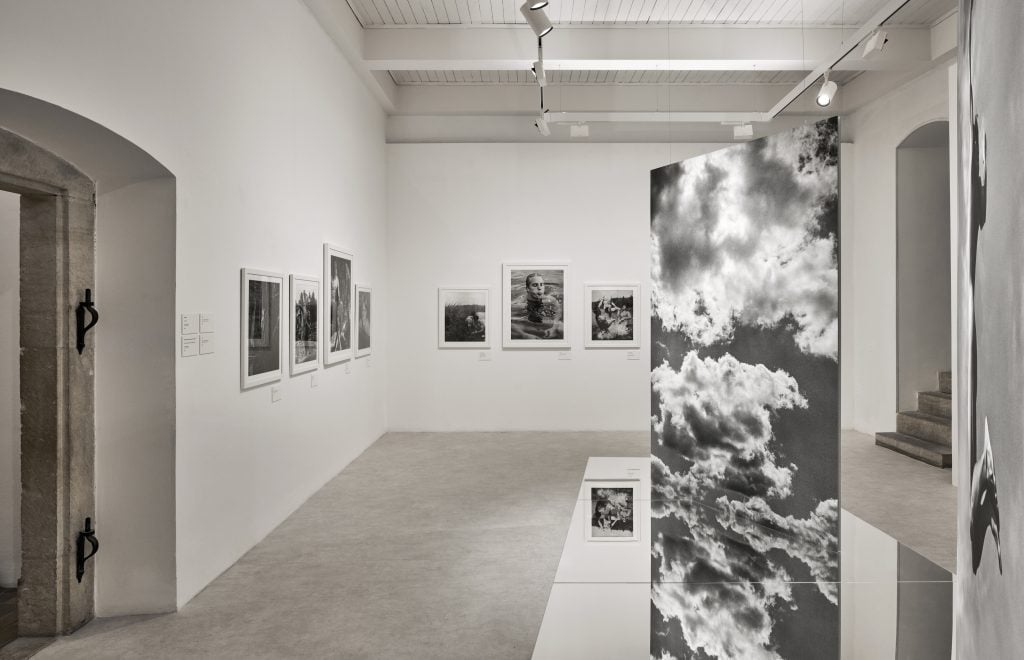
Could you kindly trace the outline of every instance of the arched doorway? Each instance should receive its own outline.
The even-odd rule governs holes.
[[[95,285],[95,183],[73,165],[20,136],[0,129],[0,189],[20,195],[20,315],[21,485],[21,575],[18,587],[18,631],[23,635],[67,634],[93,617],[93,577],[88,573],[76,576],[76,535],[94,515],[94,357],[91,340],[78,352],[74,308]]]
[[[898,410],[920,412],[948,420],[951,403],[947,377],[939,374],[949,372],[952,364],[951,347],[952,318],[951,313],[949,126],[948,121],[935,121],[917,128],[897,146],[896,216],[897,368]]]
[[[68,167],[94,180],[95,237],[82,249],[95,250],[95,275],[90,283],[102,320],[86,341],[95,398],[87,429],[95,429],[95,484],[87,489],[96,498],[89,514],[101,540],[102,550],[89,562],[82,583],[91,612],[103,616],[174,611],[176,606],[175,457],[175,223],[176,185],[173,175],[150,155],[126,139],[81,116],[41,100],[0,89],[0,128],[52,155]],[[26,585],[29,581],[28,551],[36,536],[29,508],[33,500],[17,466],[0,461],[0,588],[10,585],[12,574]],[[31,608],[22,597],[18,617],[22,635],[49,635],[67,632],[85,621],[71,619],[50,628],[29,628]],[[22,378],[15,407],[26,399],[30,378]],[[75,524],[65,545],[73,555],[79,524]],[[29,430],[25,424],[14,428],[15,443]],[[74,568],[57,576],[77,584]],[[21,203],[15,198],[14,222],[18,225]],[[22,291],[21,302],[29,305],[35,298]],[[72,326],[70,355],[77,357]],[[64,309],[73,321],[74,307],[70,301]],[[20,309],[15,306],[12,312],[16,331]],[[18,262],[18,243],[8,249]],[[26,277],[14,270],[15,286]],[[10,476],[1,473],[8,468],[15,473],[12,489]],[[4,562],[12,547],[16,562]],[[5,507],[14,509],[16,515],[4,517]],[[17,152],[5,144],[4,156]]]

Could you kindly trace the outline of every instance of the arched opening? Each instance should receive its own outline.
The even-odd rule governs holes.
[[[898,411],[912,411],[949,421],[951,414],[951,397],[948,377],[939,375],[951,370],[951,301],[949,161],[949,125],[947,121],[935,121],[917,128],[897,146],[896,222],[897,244],[896,290],[897,294],[897,374]],[[921,418],[921,425],[929,421]]]
[[[88,119],[38,99],[0,89],[0,128],[8,140],[0,161],[0,231],[0,262],[15,267],[0,270],[0,313],[4,313],[4,339],[0,345],[0,523],[0,589],[19,585],[17,628],[26,636],[68,633],[96,613],[106,615],[163,612],[175,610],[175,353],[174,349],[175,271],[175,179],[165,167],[133,143]],[[33,567],[30,551],[42,528],[37,491],[29,492],[29,470],[59,464],[60,454],[41,460],[27,443],[40,374],[25,347],[34,340],[30,317],[45,308],[63,319],[54,349],[70,366],[81,365],[84,380],[66,380],[67,400],[57,399],[74,452],[81,451],[83,463],[64,480],[53,479],[52,497],[63,502],[57,513],[69,515],[62,529],[61,563],[50,588],[76,595],[53,600],[66,616],[40,618],[33,608],[39,594],[29,589]],[[52,192],[35,189],[45,180],[28,160],[14,158],[28,148],[41,159],[65,164],[61,173],[78,172],[95,184],[86,204],[95,215],[94,231],[71,236],[68,249],[54,253],[54,267],[72,275],[67,283],[68,300],[51,305],[32,290],[32,268],[39,262],[36,237],[26,235],[26,211],[33,212],[33,198],[54,200],[61,207],[60,181],[51,182]],[[75,348],[74,310],[85,288],[91,288],[101,319],[80,357]],[[89,562],[81,584],[76,581],[75,541],[85,516],[91,517],[101,543],[101,552]],[[78,282],[74,274],[88,261],[88,276]],[[76,396],[88,393],[88,405],[76,404]]]

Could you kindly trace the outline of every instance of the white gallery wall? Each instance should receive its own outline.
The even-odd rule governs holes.
[[[952,369],[950,297],[951,274],[950,249],[949,163],[948,124],[942,122],[930,125],[941,134],[943,147],[904,146],[897,150],[897,308],[898,399],[900,411],[917,409],[916,395],[917,391],[934,391],[938,389],[937,372]]]
[[[20,196],[0,190],[0,587],[15,587],[20,576],[20,491],[21,487],[20,466],[20,386],[19,361],[20,344],[19,311],[20,297],[19,292]]]
[[[174,509],[175,469],[175,316],[173,303],[175,294],[175,180],[163,178],[131,184],[97,196],[95,301],[101,316],[95,334],[96,501],[96,530],[103,540],[103,553],[94,560],[97,615],[108,616],[138,612],[164,612],[176,609]]]
[[[841,127],[844,142],[852,142],[853,172],[851,185],[843,194],[852,195],[852,222],[843,221],[843,258],[850,261],[842,267],[845,277],[842,285],[843,311],[849,322],[843,324],[844,367],[853,371],[843,379],[853,395],[844,395],[844,403],[853,410],[843,415],[853,429],[866,433],[895,430],[898,403],[897,380],[896,290],[896,150],[900,143],[917,128],[934,121],[948,119],[949,107],[948,69],[940,66],[844,118]],[[947,195],[943,189],[936,196]]]
[[[303,3],[275,0],[155,3],[0,0],[0,87],[48,101],[96,121],[145,149],[176,177],[175,330],[166,337],[177,345],[177,316],[182,313],[214,314],[214,354],[176,359],[174,462],[163,467],[175,477],[175,524],[176,602],[181,606],[243,554],[380,435],[386,427],[387,311],[384,114]],[[376,300],[374,355],[346,369],[343,365],[319,371],[315,389],[308,375],[279,382],[281,401],[272,404],[270,387],[239,391],[239,269],[245,267],[318,275],[323,241],[335,242],[355,254],[355,281],[373,286]],[[112,534],[139,512],[97,511]],[[99,451],[96,476],[108,479],[111,455]],[[98,483],[98,507],[105,506],[104,483]],[[131,408],[135,398],[129,393],[120,404]],[[142,259],[125,260],[145,269]]]
[[[721,145],[684,144],[392,144],[388,146],[388,229],[390,308],[389,421],[392,430],[648,430],[650,422],[650,368],[649,321],[650,169],[716,149]],[[513,260],[570,261],[571,271],[566,310],[571,347],[567,361],[559,350],[501,349],[501,264]],[[627,350],[583,349],[583,335],[589,331],[589,315],[582,299],[584,282],[642,282],[643,308],[636,311],[642,343],[639,360],[627,360]],[[480,361],[480,350],[438,348],[437,287],[489,287],[491,292],[489,360]]]

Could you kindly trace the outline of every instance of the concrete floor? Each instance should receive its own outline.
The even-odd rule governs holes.
[[[58,639],[35,658],[294,658],[530,658],[542,619],[588,456],[648,456],[650,435],[642,433],[530,433],[386,434],[265,539],[176,614],[96,620],[71,637]],[[843,507],[950,570],[955,558],[955,490],[948,484],[949,474],[874,445],[872,437],[846,431],[842,437]]]
[[[537,636],[588,456],[648,456],[650,435],[643,433],[531,433],[387,434],[177,614],[96,620],[71,637],[58,639],[35,658],[252,658],[437,659],[529,658]]]
[[[951,486],[951,470],[936,468],[876,445],[872,436],[852,431],[844,431],[842,435],[841,500],[843,508],[880,529],[933,562],[951,572],[955,572],[956,544],[956,488]]]

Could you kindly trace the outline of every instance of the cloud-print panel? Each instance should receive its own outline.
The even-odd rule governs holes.
[[[652,344],[656,350],[651,379],[652,481],[652,561],[651,658],[831,658],[839,655],[838,476],[838,122],[833,119],[652,171],[651,210],[652,272]],[[806,640],[815,640],[810,656]]]
[[[836,216],[838,211],[838,123],[827,121],[695,158],[655,172],[657,190],[652,190],[651,242],[654,313],[666,329],[683,331],[698,345],[728,341],[737,323],[770,326],[791,322],[796,328],[794,339],[804,352],[838,358],[838,261]]]
[[[806,400],[800,395],[796,381],[782,370],[772,371],[761,365],[744,364],[727,354],[719,359],[700,359],[694,350],[684,357],[682,368],[677,372],[664,363],[652,371],[652,389],[659,398],[660,414],[652,421],[657,441],[665,443],[665,425],[673,427],[669,442],[692,464],[685,477],[694,481],[694,488],[722,487],[749,495],[771,495],[783,497],[789,494],[795,465],[779,466],[769,445],[772,439],[770,415],[776,409],[806,406]]]

